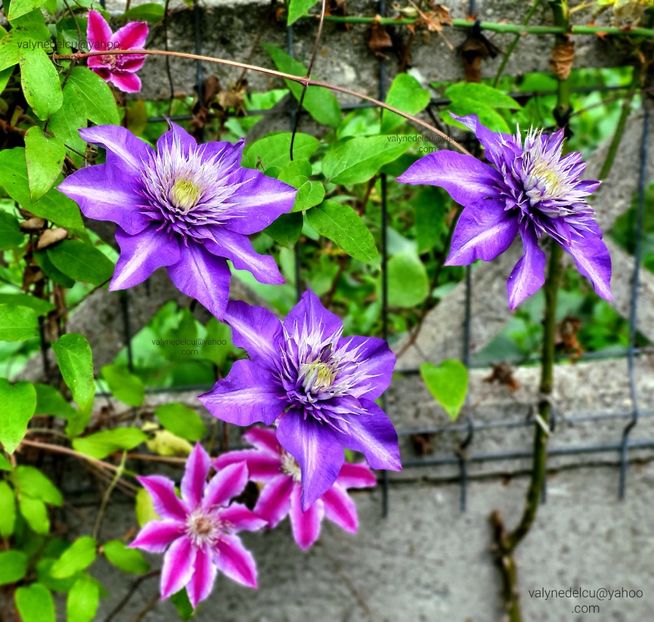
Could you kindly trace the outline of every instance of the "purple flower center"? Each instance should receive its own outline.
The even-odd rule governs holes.
[[[143,163],[142,184],[141,193],[145,201],[142,211],[153,220],[161,222],[161,227],[175,233],[199,239],[203,237],[202,228],[223,224],[234,205],[234,195],[245,182],[238,183],[230,182],[229,177],[239,164],[226,158],[227,150],[209,153],[206,145],[188,148],[182,145],[177,137],[173,137],[169,142],[164,144]]]
[[[191,539],[195,546],[200,547],[208,546],[212,547],[216,545],[222,533],[227,532],[227,525],[216,516],[206,512],[201,509],[197,509],[188,516],[186,524],[186,530],[187,536]]]

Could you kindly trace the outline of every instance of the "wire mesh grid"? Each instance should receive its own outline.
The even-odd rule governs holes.
[[[636,361],[640,355],[652,353],[652,348],[637,348],[639,292],[648,162],[648,143],[650,139],[650,110],[644,106],[639,162],[633,260],[630,289],[629,326],[628,347],[623,351],[607,354],[590,352],[583,355],[580,360],[598,360],[606,356],[626,358],[630,408],[619,412],[567,414],[564,421],[571,424],[590,423],[610,420],[625,421],[619,437],[613,442],[548,447],[548,456],[580,456],[592,454],[614,454],[618,456],[619,474],[618,496],[623,500],[627,489],[627,473],[632,451],[654,449],[654,439],[632,438],[634,430],[641,420],[654,417],[654,410],[641,409],[638,393]],[[442,452],[420,457],[402,457],[404,469],[452,465],[458,467],[459,500],[461,512],[466,510],[469,482],[468,466],[472,464],[529,459],[532,454],[531,449],[515,448],[498,451],[475,451],[475,434],[484,430],[497,429],[529,428],[538,424],[531,418],[501,418],[491,421],[475,421],[474,407],[466,402],[462,418],[457,422],[444,425],[407,427],[398,430],[399,436],[457,434],[459,439],[454,450],[448,453]],[[381,336],[386,340],[389,336],[388,272],[388,179],[383,172],[380,177],[381,213],[380,221],[381,321]],[[465,271],[465,294],[462,312],[463,321],[461,359],[469,369],[477,366],[471,359],[471,329],[472,269],[469,265]],[[133,368],[130,319],[130,298],[126,291],[120,298],[129,369]],[[193,1],[194,52],[202,55],[202,36],[203,8],[197,0]],[[384,100],[388,87],[388,63],[382,56],[378,66],[378,98]],[[382,514],[387,515],[389,508],[391,480],[385,471],[380,475]],[[295,247],[295,274],[296,292],[299,299],[303,289],[301,274],[301,249],[299,241]],[[301,105],[288,105],[289,130],[296,131],[302,112]],[[200,99],[203,92],[203,69],[201,61],[195,61],[195,88]],[[627,90],[622,85],[572,89],[576,92],[583,93]],[[289,55],[294,56],[294,26],[286,26],[286,48]],[[149,117],[148,122],[158,122],[170,119],[180,121],[191,120],[192,114]],[[553,91],[516,92],[515,97],[525,99],[554,93]],[[342,110],[369,108],[371,103],[342,104]],[[447,98],[431,99],[429,108],[445,106],[450,102]],[[387,16],[387,0],[378,0],[378,15]],[[176,391],[205,390],[207,386],[177,387]],[[476,1],[470,0],[468,10],[471,16],[476,16]],[[397,372],[405,377],[419,373],[415,368]],[[388,405],[385,394],[382,398],[382,408],[388,412]],[[253,110],[245,114],[267,114],[270,112]],[[554,407],[551,429],[556,425],[556,411]],[[171,80],[171,98],[174,90]],[[542,495],[546,500],[546,487]]]

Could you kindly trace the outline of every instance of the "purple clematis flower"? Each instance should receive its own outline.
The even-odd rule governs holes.
[[[207,482],[211,464],[210,458],[201,445],[197,444],[188,459],[181,485],[181,499],[177,496],[173,481],[163,476],[147,476],[137,478],[152,497],[155,510],[163,520],[148,522],[129,546],[153,553],[165,552],[161,575],[160,592],[163,600],[185,587],[191,604],[195,607],[211,593],[218,570],[231,579],[248,587],[257,588],[256,564],[250,552],[244,548],[237,534],[241,531],[257,531],[267,523],[243,505],[229,501],[243,492],[248,480],[248,471],[245,463],[236,463],[221,469]]]
[[[277,438],[281,446],[297,461],[301,471],[302,509],[306,512],[336,481],[344,461],[344,447],[363,453],[372,469],[401,470],[397,435],[389,418],[374,401],[390,384],[395,357],[384,340],[360,336],[342,337],[342,321],[323,307],[316,295],[308,290],[282,323],[269,310],[231,301],[224,320],[231,326],[233,343],[247,351],[251,359],[235,361],[226,379],[218,381],[211,391],[198,398],[215,417],[237,425],[248,426],[254,423],[277,424]]]
[[[218,318],[222,318],[229,296],[230,274],[226,259],[230,259],[236,269],[247,269],[262,283],[281,284],[284,280],[273,258],[256,254],[247,236],[259,232],[292,207],[297,190],[255,170],[240,167],[243,143],[211,142],[200,145],[181,127],[171,123],[171,128],[158,139],[156,150],[120,126],[100,126],[80,130],[80,134],[86,141],[104,146],[107,152],[106,163],[81,169],[66,178],[59,186],[59,190],[78,203],[85,217],[117,223],[116,238],[121,251],[110,286],[111,290],[130,288],[144,281],[158,268],[166,267],[171,280],[180,291],[196,299]]]
[[[413,164],[396,180],[410,184],[429,184],[444,188],[456,202],[464,207],[455,228],[446,265],[467,265],[478,259],[490,261],[509,248],[516,236],[520,236],[523,246],[523,255],[514,268],[507,283],[509,305],[512,310],[541,288],[545,279],[546,256],[538,242],[549,236],[571,255],[580,273],[590,281],[599,296],[611,301],[611,258],[587,198],[599,187],[600,181],[581,179],[586,167],[580,153],[574,152],[562,156],[563,130],[547,135],[532,129],[523,140],[518,132],[515,136],[492,132],[480,124],[476,116],[454,117],[473,131],[485,149],[486,164],[471,156],[445,150],[429,154]]]
[[[366,464],[344,463],[332,487],[304,511],[301,506],[301,471],[297,462],[279,443],[273,430],[254,426],[243,435],[255,449],[233,451],[220,455],[214,463],[218,470],[239,462],[246,462],[251,480],[264,484],[254,511],[258,515],[266,520],[270,528],[276,527],[286,516],[290,516],[293,537],[300,548],[305,551],[314,544],[320,535],[322,520],[326,518],[349,533],[356,533],[358,529],[358,517],[355,503],[347,493],[347,489],[371,487],[376,486],[376,478]]]
[[[108,23],[99,12],[92,10],[88,12],[87,31],[87,43],[90,51],[132,50],[144,48],[149,31],[147,22],[130,22],[113,33]],[[136,74],[144,65],[146,56],[141,54],[128,55],[112,55],[92,56],[87,59],[87,66],[104,80],[113,84],[120,90],[127,93],[134,93],[141,90],[141,80]]]

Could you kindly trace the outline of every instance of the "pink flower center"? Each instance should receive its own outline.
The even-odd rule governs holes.
[[[104,55],[100,57],[102,58],[101,59],[104,64],[108,64],[112,69],[116,69],[117,59],[118,57],[115,55]]]
[[[301,470],[297,462],[292,455],[285,451],[283,451],[281,457],[281,469],[283,473],[293,478],[294,482],[301,482]]]
[[[201,510],[197,510],[189,515],[186,525],[188,537],[192,540],[195,546],[201,547],[207,545],[211,546],[215,545],[225,528],[222,522],[216,517],[206,513]]]

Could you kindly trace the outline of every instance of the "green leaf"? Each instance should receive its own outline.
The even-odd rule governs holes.
[[[13,468],[11,464],[8,460],[4,455],[0,453],[0,471],[9,471],[13,470]]]
[[[372,263],[378,259],[378,252],[372,235],[359,215],[349,206],[329,199],[321,205],[307,212],[306,217],[308,223],[321,235],[333,241],[350,256],[367,263]]]
[[[136,407],[143,404],[144,396],[144,385],[140,378],[129,372],[129,369],[116,365],[106,365],[101,368],[102,375],[109,386],[110,390],[116,398],[128,405]]]
[[[51,567],[57,560],[51,557],[41,557],[36,564],[36,570],[37,580],[51,590],[60,593],[66,593],[71,589],[77,578],[78,577],[69,577],[65,579],[55,579],[50,574]],[[60,550],[48,554],[57,555],[61,552]]]
[[[140,488],[136,494],[135,501],[135,513],[138,525],[142,527],[149,522],[155,520],[161,519],[154,509],[152,499],[145,489]]]
[[[53,348],[59,368],[66,383],[70,389],[73,397],[79,408],[82,416],[79,421],[70,422],[67,432],[73,436],[80,433],[84,428],[89,418],[93,405],[95,393],[95,385],[93,375],[93,364],[91,347],[84,336],[75,333],[71,333],[62,336],[58,341],[53,344]]]
[[[33,583],[26,587],[20,587],[16,590],[15,597],[16,607],[21,617],[22,622],[55,622],[55,605],[50,591],[44,586],[38,583]]]
[[[324,87],[311,87],[307,88],[302,107],[319,123],[335,127],[339,124],[341,117],[340,105],[332,92]],[[270,56],[278,70],[288,74],[299,76],[306,76],[307,68],[300,62],[276,46],[269,44],[263,44],[263,48]],[[295,98],[299,101],[303,88],[300,83],[285,79],[285,84]]]
[[[217,366],[222,367],[225,363],[229,354],[233,352],[233,347],[231,341],[231,331],[227,325],[218,321],[212,317],[206,325],[206,337],[201,349],[201,354],[202,358],[212,361]]]
[[[55,267],[66,275],[76,280],[90,283],[94,285],[100,285],[111,278],[114,268],[113,263],[100,251],[89,244],[76,240],[64,240],[47,249],[47,256]]]
[[[20,66],[21,70],[21,84],[25,98],[39,119],[45,120],[62,106],[63,96],[59,76],[53,63],[45,51],[39,47],[32,48],[21,48]]]
[[[18,504],[20,513],[34,532],[44,535],[48,534],[50,530],[50,523],[47,506],[42,500],[23,495],[18,497]]]
[[[32,200],[37,200],[50,190],[61,172],[66,150],[63,143],[59,139],[46,137],[41,128],[37,126],[31,126],[25,136],[25,154],[29,187]]]
[[[141,575],[145,573],[150,569],[150,565],[140,551],[127,547],[121,540],[112,540],[103,545],[104,555],[111,564],[123,571],[132,574]]]
[[[0,378],[0,403],[2,407],[0,411],[0,442],[8,453],[12,453],[21,442],[25,434],[29,420],[33,416],[36,406],[36,392],[33,385],[27,382],[20,382],[13,385],[4,379]]]
[[[15,498],[13,490],[4,479],[0,483],[0,537],[7,538],[13,533],[16,515]],[[2,565],[0,563],[0,573]]]
[[[334,144],[326,153],[323,160],[323,173],[327,179],[334,183],[347,185],[365,182],[372,178],[382,166],[395,160],[409,148],[409,142],[392,142],[388,136],[371,136],[369,137],[358,137]]]
[[[88,575],[83,573],[75,582],[68,593],[66,604],[66,608],[67,622],[91,622],[95,617],[99,605],[100,595],[100,587],[97,581]]]
[[[521,108],[520,104],[514,99],[501,90],[482,83],[464,82],[459,82],[448,87],[445,91],[445,95],[454,103],[462,101],[475,101],[479,105],[496,109],[501,108],[516,110]]]
[[[88,567],[95,561],[96,555],[96,544],[95,539],[89,536],[81,536],[74,541],[62,554],[56,562],[52,566],[50,570],[51,576],[58,579],[62,579],[72,576]]]
[[[0,304],[5,304],[15,306],[27,307],[32,309],[39,315],[44,315],[53,310],[54,309],[54,305],[48,301],[23,293],[0,293]]]
[[[76,412],[67,400],[62,396],[60,392],[50,385],[42,384],[34,384],[36,390],[37,396],[36,414],[45,415],[51,415],[60,417],[67,419],[75,416]]]
[[[197,412],[191,408],[180,403],[169,403],[158,406],[155,410],[155,414],[161,425],[174,434],[190,441],[200,441],[205,437],[207,432],[205,423]]]
[[[58,270],[49,259],[45,251],[38,251],[34,253],[34,259],[36,263],[50,279],[66,288],[71,288],[75,285],[75,281]]]
[[[297,241],[301,234],[303,223],[303,218],[301,213],[291,213],[282,215],[273,222],[269,227],[265,229],[265,233],[271,236],[275,241],[284,246],[293,246]]]
[[[164,7],[162,4],[152,3],[145,3],[134,7],[125,12],[124,17],[129,21],[146,21],[152,24],[155,24],[163,20],[164,14]]]
[[[437,365],[427,362],[420,365],[420,374],[425,385],[432,396],[443,408],[452,420],[456,420],[465,402],[468,388],[468,370],[459,360],[448,359]]]
[[[58,489],[45,474],[36,467],[20,465],[16,467],[13,476],[14,484],[19,494],[26,495],[52,505],[60,507],[63,503],[63,497],[61,493]]]
[[[289,26],[302,17],[308,15],[309,11],[316,2],[318,0],[289,0],[289,4],[287,22]]]
[[[16,217],[6,212],[0,212],[0,250],[6,250],[19,247],[24,242],[25,236],[21,231]]]
[[[429,91],[421,87],[420,83],[411,75],[404,73],[398,73],[394,79],[390,87],[386,97],[386,103],[404,112],[415,115],[425,109],[430,101],[430,95]],[[404,118],[394,113],[384,109],[382,113],[381,130],[382,133],[387,133],[392,131],[405,122]]]
[[[109,124],[115,125],[121,123],[116,102],[110,88],[105,81],[92,71],[85,67],[77,66],[72,71],[67,83],[77,90],[79,98],[83,101],[88,119],[98,125]]]
[[[182,589],[171,596],[170,600],[175,608],[180,619],[185,621],[193,619],[194,609],[188,597],[186,589]]]
[[[395,307],[410,308],[420,304],[426,299],[429,293],[429,281],[425,266],[414,252],[406,251],[392,257],[388,262],[388,299],[389,305]]]
[[[9,550],[0,552],[0,585],[6,585],[14,583],[20,580],[25,576],[27,568],[27,556],[21,551]]]
[[[241,165],[245,167],[265,170],[275,167],[284,167],[290,163],[290,146],[291,132],[282,132],[274,134],[270,134],[245,147]],[[294,159],[303,160],[308,160],[319,147],[319,140],[310,135],[297,132],[294,143]]]
[[[138,428],[134,428],[125,427],[103,431],[81,438],[77,438],[73,440],[73,446],[77,451],[95,458],[101,459],[119,450],[130,450],[147,440],[147,436]]]
[[[33,309],[23,306],[15,306],[8,304],[0,304],[0,340],[5,341],[23,341],[38,336],[38,318],[37,314]]]
[[[0,39],[0,71],[8,70],[18,63],[20,59],[20,51],[16,41],[16,37],[11,33],[7,34],[5,33]]]
[[[34,9],[38,9],[44,6],[46,0],[12,0],[9,9],[8,20],[12,21],[20,17],[29,13]]]
[[[22,207],[35,215],[48,220],[71,231],[84,231],[84,225],[77,205],[55,189],[49,191],[37,201],[32,201],[29,189],[27,170],[25,155],[25,148],[18,148],[0,150],[0,184],[8,195]]]
[[[56,137],[70,147],[79,151],[84,152],[86,142],[79,136],[78,131],[81,127],[86,127],[88,115],[84,99],[77,87],[67,82],[63,89],[64,101],[62,107],[54,114],[50,118],[48,127]]]

